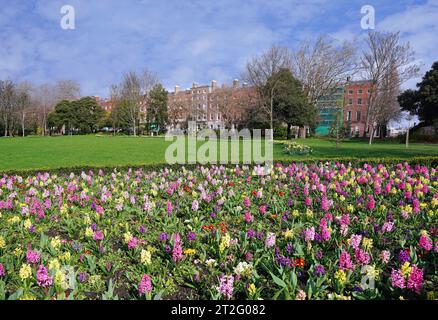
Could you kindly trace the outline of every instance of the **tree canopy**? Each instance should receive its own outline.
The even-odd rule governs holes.
[[[424,76],[421,82],[417,84],[417,90],[405,90],[398,98],[400,105],[404,111],[408,111],[413,115],[418,115],[420,120],[424,122],[426,125],[430,125],[438,120],[438,60],[433,65],[431,70],[428,71]]]

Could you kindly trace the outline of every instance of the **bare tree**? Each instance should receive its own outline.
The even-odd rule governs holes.
[[[310,41],[303,42],[299,49],[292,54],[292,71],[294,75],[303,85],[303,90],[308,97],[310,103],[315,104],[323,96],[333,94],[339,86],[343,85],[347,77],[353,74],[355,70],[355,58],[356,54],[354,45],[350,42],[337,43],[335,40],[327,36],[321,36],[313,43]]]
[[[141,108],[146,105],[147,97],[151,89],[159,82],[156,74],[145,69],[140,75],[133,71],[129,72],[124,75],[123,82],[119,86],[118,94],[120,95],[119,99],[124,100],[127,104],[127,115],[133,131],[133,135],[137,136],[137,125],[141,120]]]
[[[4,81],[0,81],[0,113],[2,121],[4,125],[4,135],[5,137],[9,135],[12,136],[13,126],[13,118],[15,94],[14,89],[15,91],[15,84],[9,80]]]
[[[182,99],[176,98],[170,103],[168,103],[168,116],[170,124],[173,128],[176,128],[178,124],[185,123],[189,120],[189,116],[192,115],[192,103],[188,99],[180,98]]]
[[[80,96],[80,86],[76,81],[72,80],[59,80],[55,85],[55,96],[56,102],[58,102],[64,100],[69,100],[69,101],[78,99]]]
[[[32,106],[31,94],[32,86],[29,82],[25,82],[18,84],[16,89],[17,109],[16,111],[21,124],[21,129],[23,138],[25,135],[25,131],[26,115],[34,111],[31,110]]]
[[[363,78],[371,81],[371,85],[369,97],[367,102],[366,123],[366,128],[369,128],[369,144],[372,144],[373,139],[377,125],[385,118],[391,118],[392,110],[394,110],[394,103],[388,103],[401,84],[417,75],[420,67],[414,63],[414,53],[409,43],[400,44],[399,32],[395,33],[378,32],[374,31],[369,33],[366,42],[366,46],[360,60],[359,69]]]
[[[291,54],[288,48],[280,46],[274,45],[260,56],[252,58],[247,64],[242,78],[251,86],[255,89],[258,96],[258,107],[267,117],[271,131],[271,140],[273,140],[274,120],[274,114],[273,105],[275,90],[277,84],[274,80],[270,85],[270,88],[266,88],[269,79],[282,69],[291,69],[292,65]]]

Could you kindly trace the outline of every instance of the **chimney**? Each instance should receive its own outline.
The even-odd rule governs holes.
[[[350,82],[351,78],[350,76],[347,76],[347,82]]]
[[[180,92],[180,86],[176,85],[178,86],[175,86],[174,91],[175,94]]]
[[[212,80],[211,82],[211,86],[212,90],[216,89],[217,88],[217,84],[216,80]]]
[[[238,79],[234,79],[233,82],[233,88],[237,88],[239,83],[239,80]]]
[[[195,82],[192,83],[192,88],[195,88],[199,85]]]

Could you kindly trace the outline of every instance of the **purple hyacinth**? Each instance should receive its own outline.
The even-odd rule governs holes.
[[[194,232],[190,231],[189,230],[187,237],[189,242],[191,242],[195,240],[196,238],[196,234]]]
[[[160,233],[159,240],[164,242],[167,241],[168,237],[169,236],[165,233]]]
[[[317,265],[315,268],[315,274],[318,276],[320,276],[324,274],[325,272],[325,270],[323,266],[321,265]]]
[[[40,266],[37,272],[37,282],[39,286],[46,288],[52,285],[53,281],[53,278],[49,276],[47,268],[43,265],[40,265]]]

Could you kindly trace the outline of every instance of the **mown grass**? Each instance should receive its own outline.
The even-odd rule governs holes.
[[[43,170],[74,167],[106,167],[131,165],[136,166],[165,163],[165,150],[171,143],[159,137],[125,137],[89,136],[36,137],[16,138],[0,138],[0,171],[19,170]],[[380,142],[376,142],[370,146],[364,141],[345,141],[337,148],[333,141],[318,139],[306,139],[297,141],[306,144],[312,147],[314,151],[311,155],[303,156],[289,156],[283,153],[281,145],[274,145],[274,159],[283,159],[295,161],[314,159],[347,158],[357,158],[361,159],[374,158],[388,158],[407,159],[420,156],[438,156],[438,145],[424,144],[411,144],[408,150],[403,144]],[[199,142],[198,147],[203,143]]]

